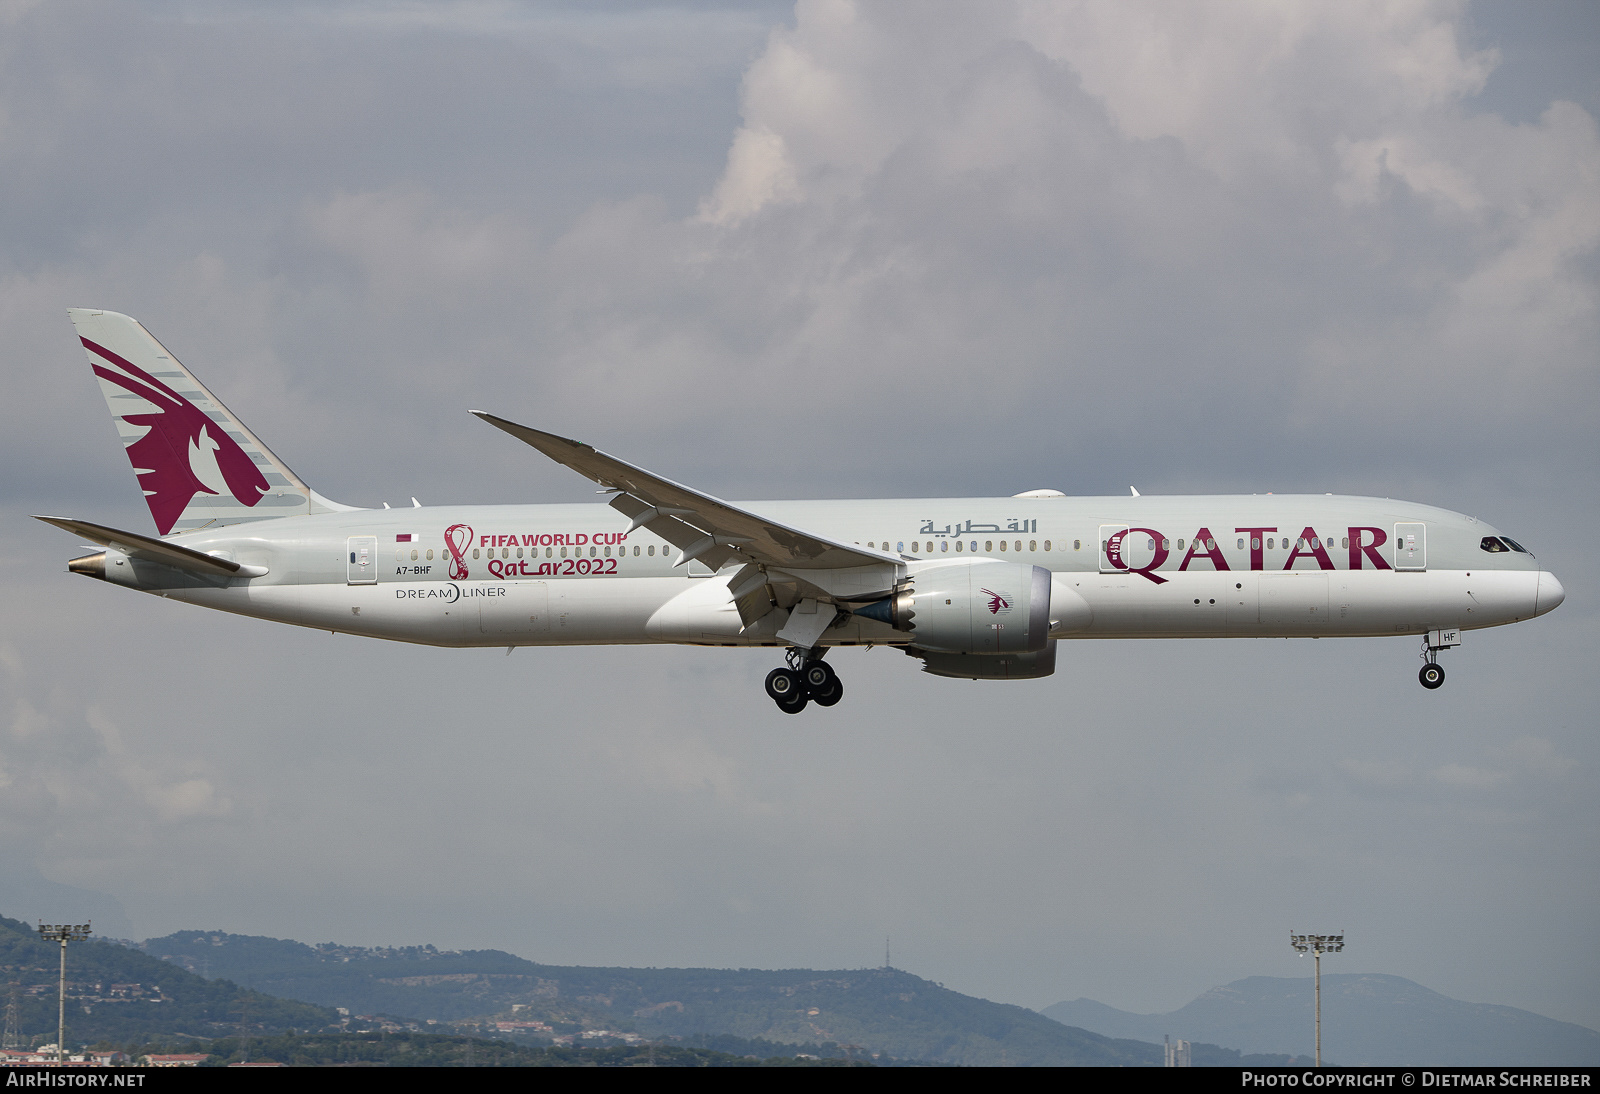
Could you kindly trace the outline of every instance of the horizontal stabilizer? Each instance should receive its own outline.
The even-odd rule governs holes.
[[[245,565],[180,546],[172,542],[74,519],[45,516],[35,518],[99,545],[119,551],[131,557],[206,576],[227,578],[264,576],[268,571],[266,567]]]

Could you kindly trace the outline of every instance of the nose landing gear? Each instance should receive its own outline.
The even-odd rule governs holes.
[[[1419,673],[1419,681],[1424,688],[1431,690],[1437,689],[1444,683],[1445,675],[1443,668],[1437,663],[1438,653],[1442,650],[1460,645],[1460,630],[1453,629],[1431,630],[1424,636],[1423,649],[1420,655],[1425,662]]]
[[[821,653],[791,648],[785,653],[790,667],[774,669],[767,676],[765,686],[767,693],[782,711],[789,714],[798,714],[810,702],[816,702],[819,706],[832,707],[842,698],[842,684],[831,667],[821,660]]]

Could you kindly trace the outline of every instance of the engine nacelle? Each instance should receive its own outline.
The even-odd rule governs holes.
[[[1050,622],[1051,574],[1046,568],[991,559],[974,559],[969,561],[911,564],[907,579],[890,598],[856,609],[858,615],[881,620],[912,636],[915,647],[928,651],[977,654],[1036,653],[1046,648]]]
[[[923,671],[938,676],[963,679],[1006,680],[1036,679],[1050,676],[1055,672],[1057,640],[1050,639],[1041,651],[1001,654],[987,654],[954,653],[908,650],[905,651],[924,660]]]

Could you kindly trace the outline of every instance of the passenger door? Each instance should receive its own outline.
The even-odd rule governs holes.
[[[348,560],[347,583],[351,585],[366,584],[375,584],[377,580],[376,561],[376,536],[371,536],[348,537]]]
[[[1425,523],[1416,523],[1395,523],[1394,528],[1394,566],[1397,571],[1426,571],[1426,527]]]

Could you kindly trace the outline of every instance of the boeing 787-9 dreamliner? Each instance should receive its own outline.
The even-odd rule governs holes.
[[[579,443],[476,410],[477,417],[600,485],[607,503],[365,509],[333,502],[311,489],[133,318],[102,310],[69,311],[155,521],[156,537],[58,516],[39,518],[105,549],[69,561],[70,571],[166,598],[305,627],[429,645],[493,647],[661,643],[782,648],[787,662],[767,675],[766,692],[787,713],[838,703],[843,686],[825,657],[833,647],[884,645],[902,649],[935,676],[1019,681],[1053,674],[1059,639],[1404,636],[1421,643],[1423,687],[1440,687],[1439,651],[1459,644],[1461,632],[1517,622],[1548,612],[1563,602],[1564,588],[1519,542],[1472,517],[1426,505],[1373,497],[1301,495],[1069,497],[1044,489],[1002,498],[726,502]]]

